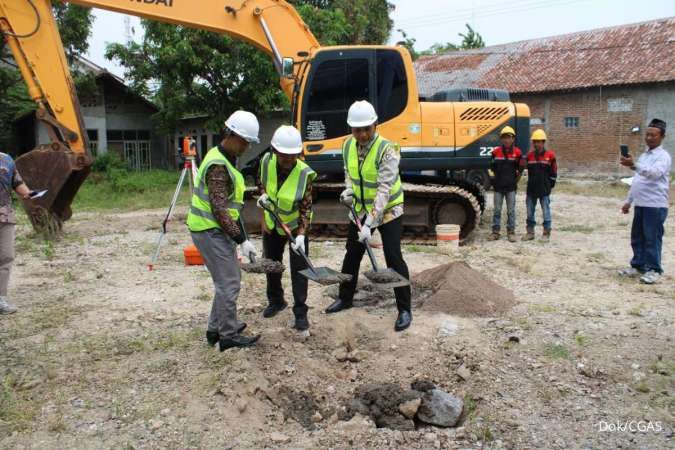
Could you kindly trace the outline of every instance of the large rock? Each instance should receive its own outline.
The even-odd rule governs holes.
[[[438,389],[434,389],[425,393],[420,406],[417,412],[417,418],[421,421],[433,425],[443,427],[451,427],[456,425],[463,411],[463,400]]]
[[[410,400],[399,405],[399,410],[406,418],[410,419],[414,418],[421,404],[421,398],[415,398],[417,399]]]

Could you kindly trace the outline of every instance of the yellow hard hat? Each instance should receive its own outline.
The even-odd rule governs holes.
[[[506,126],[501,130],[500,135],[500,137],[504,135],[510,134],[510,135],[514,136],[516,135],[515,131],[512,127],[508,126]]]
[[[544,141],[548,139],[547,138],[545,131],[544,133],[544,130],[538,129],[532,133],[532,137],[530,138],[534,141],[535,140],[540,140]]]

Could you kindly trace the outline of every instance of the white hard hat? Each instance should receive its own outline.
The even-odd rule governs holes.
[[[231,114],[225,122],[225,126],[230,130],[248,142],[259,143],[258,132],[259,134],[259,123],[255,115],[247,111],[239,110]]]
[[[373,106],[367,101],[363,100],[361,101],[357,101],[350,106],[348,113],[347,122],[350,127],[364,127],[372,125],[377,121],[378,117]]]
[[[287,125],[281,125],[275,132],[272,138],[271,143],[272,147],[281,154],[296,155],[302,153],[302,139],[299,131],[295,127]]]

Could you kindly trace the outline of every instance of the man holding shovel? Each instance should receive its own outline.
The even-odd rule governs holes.
[[[207,342],[212,346],[218,343],[220,351],[233,347],[248,347],[254,345],[260,336],[245,336],[241,334],[247,324],[238,321],[236,304],[241,284],[241,276],[236,247],[240,246],[242,254],[252,262],[257,252],[252,243],[247,239],[240,220],[240,212],[244,204],[245,181],[243,176],[236,168],[236,159],[243,154],[252,142],[258,142],[259,122],[252,113],[244,111],[236,111],[226,120],[224,137],[220,144],[209,151],[199,167],[187,222],[194,243],[202,256],[214,282],[215,294],[206,334]]]
[[[309,166],[299,159],[302,149],[302,140],[299,131],[291,126],[283,125],[276,130],[271,141],[272,152],[265,154],[261,160],[258,186],[261,194],[257,205],[264,210],[263,231],[263,247],[264,257],[281,262],[283,257],[285,247],[289,239],[279,220],[291,231],[293,239],[290,255],[291,278],[294,301],[293,312],[295,317],[294,328],[299,331],[309,330],[307,314],[308,308],[306,304],[308,281],[300,272],[308,267],[300,252],[308,254],[308,241],[307,237],[312,215],[312,183],[317,175]],[[287,306],[281,281],[281,273],[267,273],[267,291],[268,305],[263,312],[263,317],[271,318]],[[268,211],[275,212],[276,217]]]
[[[345,255],[342,267],[342,273],[353,275],[351,280],[340,284],[338,299],[325,310],[329,314],[351,308],[356,287],[360,264],[366,249],[365,245],[371,238],[371,230],[376,227],[381,235],[387,267],[392,269],[405,279],[409,279],[409,272],[401,251],[402,218],[404,197],[399,172],[400,150],[397,144],[388,141],[377,133],[377,115],[373,106],[368,101],[357,101],[349,108],[347,121],[353,135],[343,143],[343,156],[346,188],[341,195],[341,202],[353,205],[357,217],[351,217]],[[396,331],[401,331],[409,327],[412,321],[411,308],[411,291],[409,285],[395,288],[398,316],[394,327]],[[362,227],[357,226],[356,221],[362,223]]]

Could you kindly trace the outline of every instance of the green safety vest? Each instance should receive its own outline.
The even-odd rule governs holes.
[[[228,211],[233,220],[238,220],[240,216],[240,212],[244,205],[245,180],[243,176],[220,151],[217,147],[213,147],[206,155],[199,168],[191,202],[191,207],[187,219],[187,224],[190,231],[197,232],[215,228],[222,228],[213,214],[208,192],[208,188],[206,182],[206,175],[210,167],[214,165],[223,165],[226,167],[234,187],[228,198]]]
[[[268,196],[274,203],[270,209],[274,210],[282,221],[293,231],[298,227],[299,211],[299,206],[305,195],[308,183],[316,179],[316,173],[303,161],[299,160],[282,185],[278,187],[277,168],[277,158],[275,154],[267,153],[261,160],[260,171],[261,182]],[[277,226],[272,215],[265,211],[264,219],[267,230],[276,229],[280,235],[284,235],[283,227]]]
[[[390,142],[378,135],[360,166],[356,139],[351,137],[346,140],[343,145],[343,160],[351,181],[355,199],[355,209],[360,215],[364,208],[368,213],[372,212],[375,197],[377,192],[378,184],[378,171],[385,147]],[[399,174],[397,179],[390,191],[389,196],[389,201],[386,206],[385,211],[404,202],[404,196],[400,176]]]

